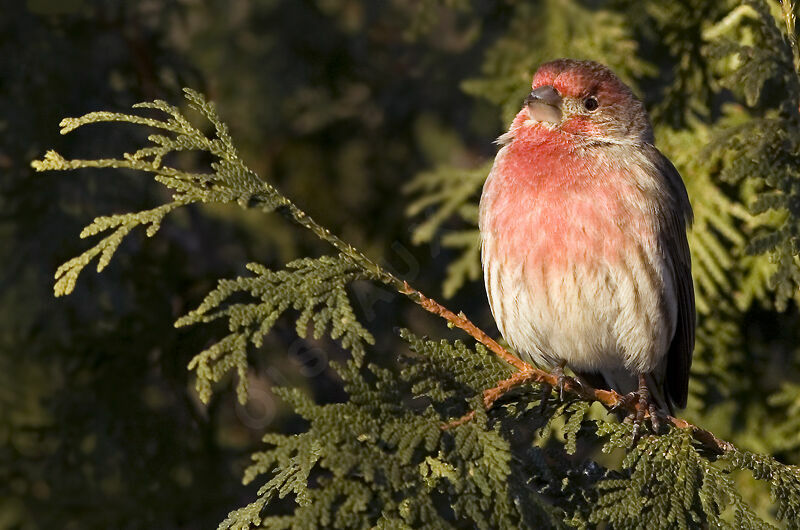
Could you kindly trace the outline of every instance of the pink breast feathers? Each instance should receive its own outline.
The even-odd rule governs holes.
[[[486,202],[482,214],[483,229],[492,237],[496,249],[510,262],[520,264],[524,261],[538,263],[552,270],[578,264],[611,266],[621,260],[631,244],[647,247],[653,244],[653,230],[640,207],[642,193],[629,172],[612,167],[596,157],[577,157],[562,145],[535,145],[518,139],[505,147],[497,161],[484,191]]]

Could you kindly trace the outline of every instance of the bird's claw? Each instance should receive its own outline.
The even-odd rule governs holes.
[[[563,369],[563,365],[557,365],[552,372],[557,378],[555,387],[558,391],[559,401],[564,402],[564,391],[567,386],[572,380],[569,376],[565,375]],[[544,413],[549,402],[549,398],[554,386],[547,383],[542,383],[542,393],[540,401],[540,413]]]
[[[639,397],[637,392],[631,392],[624,395],[612,406],[608,409],[608,413],[614,413],[623,410],[627,410],[633,407],[638,401]],[[630,417],[630,413],[625,419],[627,421]]]
[[[654,433],[659,433],[662,425],[662,417],[654,402],[651,400],[649,391],[645,385],[640,385],[639,390],[635,392],[631,392],[622,397],[617,404],[612,407],[608,412],[613,412],[620,409],[625,409],[629,410],[633,408],[624,419],[624,423],[633,423],[633,429],[632,444],[635,445],[642,435],[642,425],[645,425],[646,418],[650,419],[651,426]]]
[[[563,396],[565,387],[570,380],[570,378],[564,374],[563,365],[559,365],[553,370],[553,374],[557,376],[556,388],[558,389],[559,401],[563,402],[564,400]]]
[[[640,391],[636,393],[638,399],[635,410],[631,415],[633,424],[633,429],[632,444],[634,445],[639,441],[641,427],[644,423],[645,419],[645,413],[648,412],[650,404],[649,401],[649,396],[647,392],[642,392],[640,388]]]
[[[655,404],[651,402],[648,406],[650,420],[654,433],[660,433],[662,424],[661,421],[660,411],[656,408]]]

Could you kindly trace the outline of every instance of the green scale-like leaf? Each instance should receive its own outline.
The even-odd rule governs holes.
[[[59,296],[71,293],[82,269],[99,255],[98,272],[107,266],[123,239],[137,226],[147,226],[147,235],[152,236],[157,232],[165,216],[179,207],[196,202],[237,203],[246,208],[251,201],[265,210],[270,210],[286,202],[275,189],[265,183],[244,164],[233,145],[226,126],[222,123],[213,105],[196,92],[186,88],[185,94],[190,107],[198,112],[214,127],[215,137],[209,138],[183,116],[178,108],[161,101],[136,104],[133,108],[154,110],[167,115],[166,120],[121,113],[94,112],[78,118],[67,118],[61,121],[61,133],[66,134],[88,124],[107,122],[129,123],[159,129],[173,135],[154,134],[147,138],[152,144],[131,154],[127,153],[118,159],[78,160],[67,160],[54,151],[48,151],[43,160],[34,161],[32,165],[37,171],[94,168],[132,169],[151,173],[157,181],[173,191],[173,201],[152,209],[134,213],[98,217],[82,231],[81,237],[88,237],[110,230],[114,231],[92,248],[63,264],[56,273],[55,295]],[[166,156],[181,151],[204,151],[213,156],[212,173],[193,173],[163,164]]]
[[[69,160],[49,151],[35,169],[122,168],[147,172],[172,191],[171,201],[146,211],[100,217],[86,227],[83,237],[107,233],[105,240],[59,269],[56,292],[69,294],[81,270],[96,257],[104,268],[126,235],[139,225],[153,236],[169,211],[196,202],[236,203],[245,208],[276,209],[334,246],[340,255],[294,261],[281,271],[250,264],[252,275],[221,281],[197,309],[179,320],[177,326],[225,319],[229,333],[192,360],[200,395],[207,401],[213,384],[232,370],[239,374],[238,394],[245,399],[248,356],[285,312],[295,312],[298,335],[331,336],[355,354],[349,362],[333,365],[349,397],[343,402],[320,405],[299,389],[280,389],[277,393],[307,425],[298,435],[268,434],[245,474],[245,483],[260,483],[253,503],[231,512],[220,528],[350,528],[549,527],[680,528],[708,527],[765,528],[764,516],[792,525],[800,519],[800,480],[797,468],[767,456],[735,449],[722,456],[708,454],[687,429],[670,428],[660,436],[647,433],[634,444],[632,427],[596,413],[588,403],[572,399],[540,402],[532,384],[505,395],[489,412],[482,408],[482,392],[511,375],[511,368],[482,347],[456,341],[423,339],[401,330],[410,351],[396,367],[394,352],[382,352],[381,364],[366,362],[366,346],[373,337],[356,319],[347,292],[348,283],[362,279],[378,280],[408,294],[401,282],[317,224],[246,167],[213,106],[194,91],[185,92],[190,106],[212,125],[213,134],[205,134],[174,107],[160,101],[136,106],[162,118],[102,112],[62,122],[62,133],[94,122],[124,122],[157,129],[142,149],[113,159]],[[693,1],[681,6],[646,3],[623,9],[610,2],[584,3],[569,0],[507,5],[509,28],[488,46],[480,78],[464,84],[465,91],[499,105],[506,121],[517,111],[537,63],[563,55],[595,58],[612,66],[625,80],[646,87],[662,73],[637,56],[639,33],[662,34],[673,80],[657,91],[656,120],[662,120],[677,103],[682,109],[671,128],[658,122],[660,145],[685,175],[698,221],[691,235],[700,322],[692,400],[717,393],[727,399],[746,386],[734,368],[748,367],[743,330],[752,305],[769,301],[768,276],[782,301],[792,299],[798,280],[797,206],[798,96],[796,40],[787,40],[764,5]],[[447,296],[480,276],[477,197],[492,162],[484,160],[465,170],[442,165],[415,178],[407,190],[416,198],[408,213],[425,218],[414,234],[415,242],[440,241],[460,255],[448,270],[444,286]],[[787,459],[796,457],[796,385],[785,384],[769,403],[791,416],[778,426],[764,426]],[[209,172],[191,172],[170,166],[175,153],[198,151],[212,157]],[[774,512],[754,506],[739,487],[741,474],[771,494]],[[749,410],[765,411],[749,394],[747,409],[727,413],[750,422]],[[442,426],[472,409],[473,420],[447,429]],[[749,108],[724,104],[732,98],[718,84],[729,87]],[[644,14],[648,22],[640,28],[630,22]],[[784,101],[771,101],[776,85]],[[702,147],[712,138],[718,138],[706,152]]]
[[[220,281],[218,287],[210,292],[200,306],[175,322],[176,327],[227,318],[230,334],[194,357],[188,367],[197,372],[197,388],[201,398],[206,401],[211,397],[211,385],[220,379],[230,370],[235,368],[239,376],[237,391],[240,401],[245,402],[247,393],[247,344],[259,347],[279,317],[290,308],[299,312],[295,327],[299,336],[305,337],[311,324],[314,338],[320,338],[326,333],[338,340],[359,359],[364,357],[365,345],[374,343],[372,335],[358,322],[345,290],[350,282],[367,277],[347,258],[341,255],[336,257],[307,258],[288,263],[286,270],[273,271],[255,263],[248,264],[247,268],[256,275]],[[247,303],[228,303],[229,298],[241,293],[247,294],[257,301]]]

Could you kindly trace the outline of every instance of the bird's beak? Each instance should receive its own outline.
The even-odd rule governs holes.
[[[553,86],[545,85],[535,89],[526,97],[525,101],[530,117],[534,120],[541,122],[546,122],[552,124],[557,124],[561,122],[562,113],[561,108],[562,98]]]

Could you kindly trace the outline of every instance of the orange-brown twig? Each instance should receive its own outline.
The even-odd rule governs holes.
[[[515,368],[518,372],[484,392],[484,404],[488,410],[498,399],[514,387],[531,382],[539,382],[555,387],[558,383],[558,376],[539,369],[523,361],[509,352],[482,330],[473,324],[463,313],[456,314],[412,287],[406,282],[379,266],[360,251],[342,240],[320,225],[288,199],[281,197],[282,201],[277,210],[300,225],[312,231],[320,238],[328,242],[377,280],[393,287],[431,313],[440,316],[456,327],[462,329],[500,358]],[[598,401],[608,408],[613,407],[635,413],[638,403],[623,400],[619,394],[613,391],[602,390],[580,385],[572,379],[567,378],[563,391],[571,393],[586,401]],[[717,438],[710,432],[693,425],[681,419],[669,416],[667,420],[676,427],[690,429],[696,439],[714,451],[723,453],[734,449],[733,445]],[[274,191],[271,187],[265,202],[274,207]],[[473,412],[447,426],[463,423],[475,416]],[[646,410],[643,417],[649,417]]]
[[[512,389],[518,386],[534,382],[546,384],[555,387],[559,383],[558,376],[537,368],[513,355],[473,323],[462,313],[456,314],[432,299],[410,286],[407,282],[403,282],[402,293],[411,298],[427,311],[441,317],[467,333],[517,370],[510,378],[498,382],[495,386],[484,391],[483,400],[487,410],[491,408],[496,401]],[[596,401],[602,403],[608,409],[614,408],[621,409],[634,413],[640,405],[637,400],[624,400],[622,396],[615,391],[598,389],[583,385],[571,378],[565,378],[564,391],[573,394],[586,401]],[[683,419],[670,416],[665,419],[675,427],[690,430],[695,439],[709,449],[719,454],[734,450],[734,444],[718,438],[711,432],[690,423]],[[476,413],[472,411],[462,417],[443,425],[442,429],[449,429],[470,421]],[[644,410],[644,417],[649,418],[649,411]]]
[[[402,293],[410,297],[426,310],[443,318],[455,326],[465,331],[479,342],[488,348],[499,357],[521,371],[528,369],[538,370],[510,353],[482,330],[476,326],[461,312],[457,315],[431,298],[429,298],[419,291],[413,288],[405,281]],[[542,375],[547,373],[542,371]]]

